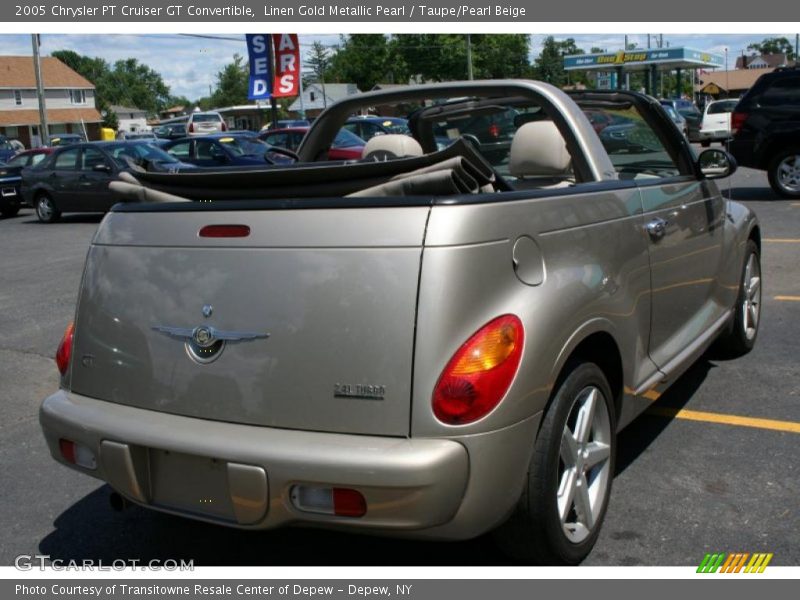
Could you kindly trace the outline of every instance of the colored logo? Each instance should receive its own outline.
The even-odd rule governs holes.
[[[707,553],[698,567],[696,573],[737,573],[741,572],[746,573],[763,573],[769,563],[773,557],[773,553]]]

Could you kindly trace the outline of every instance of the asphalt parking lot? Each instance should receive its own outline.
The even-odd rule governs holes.
[[[698,565],[706,552],[773,552],[772,565],[800,565],[800,500],[800,363],[797,344],[800,328],[800,202],[778,199],[769,188],[764,173],[742,169],[719,186],[734,199],[742,200],[756,211],[762,223],[763,313],[758,343],[751,355],[732,361],[706,355],[643,415],[620,435],[617,469],[609,512],[597,545],[585,565]],[[194,559],[196,565],[509,565],[488,537],[464,543],[425,543],[299,529],[252,533],[203,524],[134,507],[118,514],[109,508],[109,487],[56,464],[50,457],[38,426],[38,403],[57,388],[58,378],[53,356],[65,326],[72,317],[86,251],[100,216],[71,215],[54,225],[39,225],[31,209],[25,209],[15,218],[0,220],[0,381],[0,468],[3,474],[0,495],[0,565],[11,565],[20,554],[43,554],[61,560],[103,559]]]

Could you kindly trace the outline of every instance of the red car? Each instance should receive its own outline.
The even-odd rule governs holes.
[[[360,159],[366,142],[361,138],[346,129],[341,129],[335,138],[333,144],[328,152],[328,160],[349,160]],[[287,149],[295,153],[309,127],[289,127],[291,128],[272,129],[261,132],[258,137],[269,145]]]

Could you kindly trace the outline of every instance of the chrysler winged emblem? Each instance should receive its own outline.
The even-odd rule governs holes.
[[[201,325],[193,328],[189,328],[155,325],[150,328],[158,332],[183,340],[185,344],[187,353],[194,359],[201,363],[208,363],[217,359],[227,342],[238,342],[270,338],[270,333],[222,330],[209,325]],[[203,316],[207,318],[211,316],[213,309],[210,305],[205,305],[202,310]]]

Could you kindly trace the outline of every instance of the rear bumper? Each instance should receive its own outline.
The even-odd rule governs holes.
[[[514,503],[522,484],[518,468],[505,469],[496,452],[516,451],[522,438],[530,444],[539,416],[516,426],[482,436],[469,436],[466,444],[448,439],[410,439],[298,431],[220,422],[167,414],[96,400],[61,390],[43,401],[39,420],[54,460],[107,482],[130,501],[162,511],[241,528],[264,529],[296,524],[454,539],[472,537],[499,523]],[[297,484],[352,488],[360,491],[367,501],[367,514],[358,518],[303,512],[293,505],[290,490]],[[96,454],[96,469],[90,470],[70,464],[62,457],[58,441],[63,438],[81,444]],[[480,456],[470,465],[468,447],[473,443]],[[528,456],[521,456],[512,464],[527,465]],[[491,483],[481,487],[475,476]]]
[[[698,136],[699,134],[699,141],[724,141],[729,139],[732,137],[730,131],[726,130],[700,130]]]

